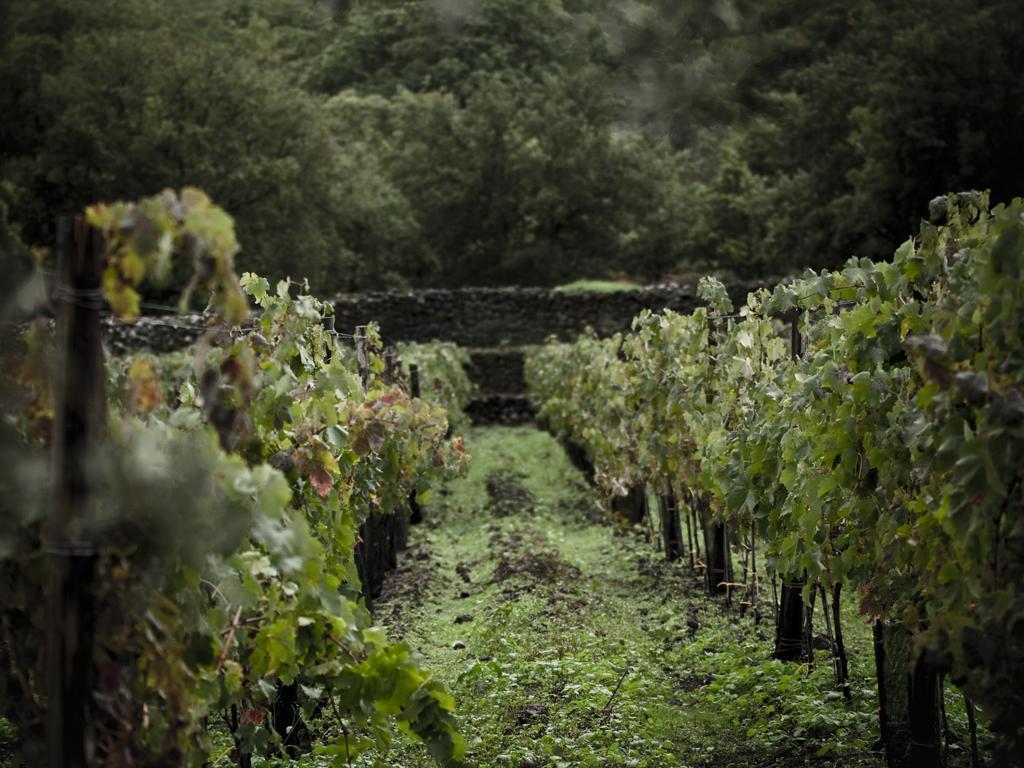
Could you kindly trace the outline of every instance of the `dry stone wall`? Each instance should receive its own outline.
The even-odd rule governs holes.
[[[548,289],[515,287],[376,292],[342,295],[335,298],[336,328],[341,329],[365,323],[372,319],[378,322],[386,339],[397,341],[426,341],[442,339],[475,349],[539,344],[552,334],[564,340],[572,339],[589,327],[604,337],[629,328],[632,318],[644,309],[690,312],[699,304],[694,283],[657,286],[612,293],[586,292],[566,292]],[[741,300],[753,286],[736,284],[735,297]]]
[[[632,318],[644,309],[690,312],[698,305],[695,284],[674,284],[613,293],[584,292],[570,293],[549,289],[516,287],[374,292],[341,295],[334,299],[337,331],[345,332],[373,320],[380,324],[383,336],[388,342],[445,340],[470,348],[489,349],[539,344],[552,335],[568,341],[589,327],[602,336],[629,329]],[[132,326],[109,321],[104,328],[109,350],[115,353],[144,348],[159,352],[185,347],[196,339],[204,325],[201,316],[144,318]],[[754,285],[736,284],[730,292],[741,300]]]
[[[372,320],[378,322],[386,342],[446,340],[471,349],[470,378],[477,384],[480,395],[468,411],[475,421],[487,423],[513,423],[533,418],[525,394],[522,347],[543,343],[550,335],[569,341],[590,327],[603,337],[629,329],[632,319],[643,310],[689,312],[699,305],[695,282],[650,287],[616,293],[574,292],[518,287],[376,292],[340,295],[334,300],[336,331],[347,332]],[[166,352],[186,347],[198,338],[205,324],[201,316],[144,318],[131,326],[108,319],[104,325],[107,350],[114,355],[139,349]],[[742,301],[754,285],[736,284],[729,289],[736,302]]]

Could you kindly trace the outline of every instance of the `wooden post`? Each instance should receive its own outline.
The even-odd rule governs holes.
[[[360,525],[355,550],[355,561],[361,584],[361,589],[368,610],[373,611],[373,583],[375,579],[374,536],[372,516]],[[366,334],[367,326],[361,325],[355,328],[354,341],[358,371],[364,390],[368,387],[369,379],[369,359]]]
[[[923,768],[941,768],[944,764],[942,749],[941,704],[943,694],[941,675],[938,667],[932,663],[926,650],[920,654],[911,668],[908,683],[908,717],[910,732],[910,752],[908,765]]]
[[[832,604],[833,622],[835,637],[835,651],[840,678],[840,684],[844,697],[848,702],[853,700],[849,682],[848,662],[841,622],[841,598],[842,582],[837,582],[833,587],[833,599]]]
[[[694,533],[694,542],[695,566],[698,568],[705,567],[701,560],[702,556],[699,531],[699,515],[695,503],[689,505],[691,523]],[[691,494],[691,502],[695,497]]]
[[[760,623],[760,615],[758,605],[758,596],[759,589],[757,565],[756,552],[756,523],[752,522],[751,527],[750,547],[751,557],[751,595],[750,599],[755,626]]]
[[[876,619],[872,626],[873,636],[873,646],[875,661],[878,698],[879,739],[885,750],[887,765],[891,765],[890,736],[888,697],[888,687],[886,677],[886,662],[885,633],[882,619]]]
[[[88,226],[84,216],[60,218],[57,232],[58,278],[56,289],[58,362],[54,391],[55,411],[52,441],[53,494],[46,535],[49,567],[47,596],[46,665],[48,765],[52,768],[85,768],[90,761],[87,751],[89,742],[94,615],[93,584],[97,555],[84,522],[93,497],[85,467],[104,431],[106,418],[105,379],[99,310],[105,304],[100,292],[106,243],[100,232]]]
[[[829,611],[826,586],[820,581],[818,585],[821,595],[823,616],[830,652],[832,657],[833,669],[837,687],[842,687],[842,675],[838,659],[832,625],[832,617]]]
[[[804,610],[802,591],[805,581],[802,576],[791,574],[783,574],[781,594],[776,612],[776,634],[773,658],[785,661],[796,662],[803,656],[804,636]]]
[[[411,524],[422,520],[422,515],[415,498],[415,491],[409,494],[406,507],[395,510],[395,534],[397,551],[403,551],[408,548],[408,544]],[[418,370],[417,368],[416,394],[413,393],[412,370],[416,369],[416,365],[410,365],[410,378],[406,378],[403,373],[403,363],[401,359],[396,357],[393,363],[393,371],[400,384],[405,387],[407,393],[412,397],[418,396]]]
[[[355,546],[355,563],[360,582],[361,592],[364,598],[367,609],[373,611],[373,597],[372,592],[373,570],[374,565],[372,555],[372,516],[360,525]]]
[[[727,529],[724,523],[715,520],[707,497],[703,495],[700,498],[701,513],[699,519],[705,542],[705,587],[709,595],[725,594],[728,598],[730,588],[726,585],[732,581],[731,558]]]
[[[687,537],[687,545],[689,557],[689,564],[692,571],[696,564],[694,546],[694,534],[692,522],[693,518],[692,513],[689,508],[692,504],[692,496],[687,503],[687,510],[685,514]]]
[[[804,603],[804,616],[803,639],[806,663],[813,668],[814,660],[813,629],[813,621],[814,607],[817,591],[816,583],[811,585],[809,600]]]
[[[332,314],[324,314],[321,318],[321,323],[329,338],[326,344],[325,355],[325,362],[330,363],[333,358],[336,342],[337,332],[335,328],[335,316],[333,313],[333,306],[329,304],[326,306],[331,307]]]
[[[795,360],[802,356],[802,340],[799,328],[799,321],[801,314],[801,310],[797,310],[793,315],[791,319],[791,357]]]
[[[369,376],[369,359],[366,333],[367,325],[356,326],[354,338],[358,370],[364,389],[368,386]]]
[[[420,377],[418,365],[414,364],[410,364],[409,369],[410,395],[415,398],[419,398],[421,395],[420,382]]]
[[[975,709],[973,701],[965,695],[964,700],[967,713],[969,730],[971,754],[971,759],[970,764],[971,768],[979,768],[980,764],[977,734],[977,727]]]
[[[725,605],[731,607],[732,603],[732,584],[735,580],[734,574],[731,543],[730,541],[728,521],[724,520],[721,523],[721,534],[723,543],[726,587],[725,592]]]
[[[662,537],[666,559],[672,561],[680,559],[683,554],[683,546],[681,529],[676,498],[674,490],[671,485],[665,493],[659,495],[661,518]]]
[[[409,364],[409,395],[414,398],[419,398],[421,395],[420,372],[417,364]],[[423,518],[422,509],[417,501],[415,491],[409,495],[410,520],[410,524],[418,524],[422,522]]]
[[[686,508],[680,512],[681,518],[680,526],[685,522],[686,534],[686,543],[689,562],[691,570],[695,568],[696,562],[694,543],[696,532],[693,523],[693,517],[692,512],[694,505],[694,496],[685,483],[681,483],[680,501]]]
[[[806,578],[798,574],[783,574],[781,594],[776,607],[776,637],[773,658],[785,661],[798,661],[803,654],[813,660],[813,649],[810,642],[811,622],[813,613],[806,616],[802,593]],[[791,317],[791,356],[794,361],[799,359],[802,354],[802,341],[799,329],[799,320],[802,310],[796,310]]]
[[[401,507],[389,513],[385,519],[385,531],[386,551],[385,566],[382,570],[381,576],[383,581],[384,574],[397,569],[397,552],[405,547],[404,534],[403,530],[407,520],[405,507]],[[392,347],[386,346],[383,353],[384,367],[383,380],[390,386],[394,386],[398,380],[398,368],[396,364],[396,357]]]
[[[642,522],[644,511],[643,501],[644,487],[637,485],[630,487],[626,496],[612,496],[610,504],[612,510],[623,517],[629,524],[638,524]]]

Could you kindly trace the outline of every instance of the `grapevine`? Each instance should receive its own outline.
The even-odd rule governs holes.
[[[1009,754],[1024,744],[1024,702],[1020,698],[1024,629],[1021,462],[1024,457],[1024,280],[1024,201],[989,208],[985,195],[967,192],[932,201],[943,222],[928,222],[887,261],[851,260],[841,271],[812,272],[773,291],[754,292],[737,314],[724,301],[724,291],[710,281],[701,286],[709,305],[689,315],[643,313],[629,335],[604,342],[585,335],[573,344],[549,344],[528,360],[528,378],[536,405],[553,430],[585,446],[601,482],[611,494],[637,479],[688,490],[690,500],[707,499],[705,512],[735,529],[755,525],[774,572],[805,574],[805,599],[817,586],[851,585],[862,595],[862,610],[870,620],[891,622],[911,633],[916,654],[946,673],[984,709]],[[802,348],[791,350],[788,329],[795,322]]]
[[[332,764],[345,765],[367,747],[391,740],[393,724],[420,737],[438,763],[458,765],[464,752],[451,697],[414,659],[405,643],[392,644],[364,606],[354,554],[360,525],[371,517],[404,509],[410,495],[460,470],[468,460],[459,440],[447,440],[446,412],[383,378],[383,362],[372,345],[365,386],[353,349],[325,326],[330,306],[308,295],[292,296],[289,280],[271,287],[255,274],[235,278],[230,263],[236,249],[230,218],[195,190],[128,204],[92,207],[89,220],[108,234],[103,290],[114,313],[130,321],[137,313],[142,278],[165,270],[168,259],[190,256],[196,273],[185,296],[202,285],[211,292],[209,330],[190,351],[159,358],[145,353],[108,361],[109,428],[102,453],[88,470],[98,498],[81,523],[98,547],[93,702],[96,756],[107,765],[202,765],[212,757],[214,727],[229,731],[235,763],[249,766],[253,755],[280,756],[312,748]],[[20,725],[26,757],[40,754],[45,706],[32,680],[42,681],[43,580],[38,566],[42,544],[40,512],[20,510],[18,526],[4,528],[2,619],[11,636],[3,642],[2,714]],[[30,406],[8,418],[23,444],[46,443],[45,398],[28,397]],[[327,724],[314,742],[305,726],[315,718]],[[40,382],[38,365],[20,383],[29,389]],[[257,319],[246,323],[248,298],[260,309]],[[4,475],[4,491],[13,491],[23,481]],[[31,678],[7,672],[29,669]]]

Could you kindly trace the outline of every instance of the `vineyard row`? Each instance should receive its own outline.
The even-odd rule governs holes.
[[[705,278],[699,290],[707,305],[689,314],[642,312],[629,332],[602,339],[587,333],[573,343],[550,343],[527,359],[527,381],[541,420],[592,468],[595,481],[637,522],[649,489],[661,500],[661,543],[668,558],[687,557],[704,567],[709,593],[741,594],[748,605],[756,599],[757,550],[782,588],[776,608],[775,656],[786,661],[811,658],[810,623],[816,596],[833,603],[826,615],[840,689],[846,685],[839,607],[844,588],[859,597],[861,612],[874,624],[881,733],[889,765],[927,768],[943,765],[942,686],[947,677],[966,694],[970,719],[978,707],[998,740],[1000,765],[1017,765],[1024,747],[1024,425],[1024,201],[989,208],[986,194],[961,193],[932,200],[932,218],[887,261],[853,259],[840,271],[814,273],[774,289],[754,291],[737,312],[720,282]],[[752,577],[737,583],[729,546],[737,548]]]
[[[281,758],[315,750],[326,764],[346,766],[364,750],[390,741],[396,727],[418,735],[439,764],[458,765],[464,750],[451,695],[372,619],[370,604],[405,537],[410,514],[432,484],[459,473],[469,458],[449,429],[447,404],[454,421],[470,387],[462,370],[463,354],[449,345],[402,349],[410,374],[382,346],[373,324],[348,335],[334,331],[332,308],[282,280],[273,291],[265,279],[233,272],[237,247],[232,220],[196,189],[92,209],[88,215],[62,220],[57,248],[56,339],[44,318],[31,325],[20,353],[4,367],[0,530],[0,715],[17,728],[18,747],[26,765],[201,766],[226,758],[244,768],[258,757]],[[209,293],[208,326],[191,349],[162,356],[143,354],[104,360],[99,317],[102,310],[129,322],[138,315],[142,285],[190,271],[181,306],[194,294]]]

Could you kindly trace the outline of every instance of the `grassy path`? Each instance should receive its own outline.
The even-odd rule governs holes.
[[[701,596],[699,580],[684,567],[666,565],[640,533],[602,522],[596,498],[554,440],[533,428],[475,428],[466,438],[474,460],[469,476],[452,484],[427,503],[427,521],[413,531],[412,546],[378,602],[377,615],[393,637],[406,640],[455,694],[469,748],[468,765],[477,768],[728,766],[880,765],[868,748],[875,735],[868,630],[853,616],[846,622],[855,692],[854,705],[847,706],[834,691],[826,653],[813,669],[770,661],[770,626],[755,629],[749,616],[726,610]],[[397,740],[387,755],[365,755],[363,764],[415,768],[433,764],[420,746]]]

